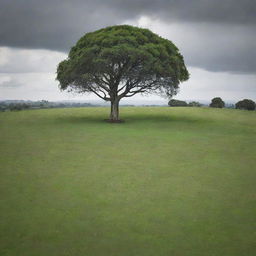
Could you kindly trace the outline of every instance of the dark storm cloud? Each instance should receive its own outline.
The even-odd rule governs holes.
[[[142,0],[138,1],[134,0],[128,1],[116,1],[112,0],[113,7],[119,11],[125,12],[131,15],[143,13],[148,14],[155,15],[159,18],[159,15],[163,15],[165,19],[185,21],[206,22],[231,23],[256,24],[256,15],[255,17],[256,5],[255,0],[177,0],[157,0],[159,1],[151,0]]]
[[[238,73],[256,73],[256,54],[255,47],[256,37],[255,28],[251,25],[245,27],[241,25],[198,23],[200,24],[181,23],[183,24],[176,24],[172,26],[165,26],[165,31],[169,30],[166,34],[170,39],[172,38],[176,45],[178,45],[188,65],[198,67],[212,71],[216,71],[217,72],[222,71]],[[176,29],[173,31],[173,27]]]
[[[105,26],[123,23],[124,21],[136,19],[142,15],[147,15],[159,19],[166,23],[186,24],[186,30],[177,33],[186,33],[183,37],[182,47],[188,59],[187,64],[197,66],[216,71],[223,70],[239,72],[255,72],[256,62],[256,54],[253,46],[250,40],[256,40],[255,36],[256,12],[256,0],[180,0],[179,1],[173,0],[129,0],[125,1],[117,0],[88,0],[75,0],[71,1],[63,0],[0,0],[0,45],[5,46],[29,48],[39,48],[66,51],[85,33]],[[229,40],[226,35],[231,29],[237,26],[242,28]],[[214,32],[217,37],[213,37],[211,30],[213,24],[220,28],[223,26],[226,30],[220,29],[219,33]],[[205,30],[203,34],[196,30],[199,24],[204,24]],[[218,49],[222,41],[222,37],[227,38],[224,47]],[[195,58],[194,49],[191,45],[203,49],[197,49],[196,60]],[[207,49],[216,48],[216,55]],[[195,35],[191,35],[190,30],[195,31]],[[186,37],[187,33],[191,37]]]
[[[120,15],[115,14],[111,9],[102,5],[97,1],[86,1],[76,0],[72,1],[60,0],[47,0],[43,1],[39,0],[21,0],[17,1],[7,0],[2,0],[0,3],[0,45],[5,46],[35,48],[43,48],[57,50],[67,51],[81,35],[87,32],[101,27],[120,22],[122,19]]]

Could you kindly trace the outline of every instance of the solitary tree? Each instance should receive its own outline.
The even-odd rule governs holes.
[[[212,101],[209,106],[215,108],[221,108],[225,107],[225,103],[220,97],[216,97],[212,99]]]
[[[126,25],[118,25],[109,27],[85,34],[70,51],[67,59],[59,63],[57,70],[57,79],[62,90],[74,91],[80,93],[93,93],[105,101],[110,101],[111,105],[110,120],[114,122],[119,122],[119,101],[125,97],[130,97],[138,93],[155,93],[170,97],[176,94],[178,90],[180,82],[187,80],[189,78],[189,74],[184,63],[183,58],[178,49],[172,42],[153,33],[149,30]]]

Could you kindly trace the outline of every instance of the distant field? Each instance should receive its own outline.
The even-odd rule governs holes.
[[[83,108],[34,110],[0,113],[0,256],[168,256],[256,256],[255,240],[256,220],[256,111],[244,111],[228,109],[155,107],[157,108],[121,108],[121,118],[127,122],[120,124],[111,124],[101,121],[108,116],[109,108]]]

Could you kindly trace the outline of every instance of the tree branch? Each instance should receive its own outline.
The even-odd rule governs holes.
[[[108,92],[109,92],[109,89],[104,85],[102,84],[105,84],[109,86],[109,83],[107,83],[102,79],[96,75],[93,75],[96,83],[97,85],[102,87],[102,88]]]
[[[142,93],[147,91],[145,90],[139,90],[132,92],[128,92],[132,94],[127,94],[122,97],[131,97],[138,93]]]
[[[106,95],[102,90],[100,91],[104,93],[104,96],[101,95],[96,91],[91,88],[88,90],[92,92],[99,97],[104,100],[108,101],[111,99],[108,97],[106,97]]]
[[[124,83],[126,84],[116,91],[118,92],[122,91],[127,85],[127,83]]]
[[[149,90],[151,86],[157,83],[157,81],[156,80],[150,83],[140,87],[138,87],[138,83],[142,82],[139,80],[141,79],[137,79],[136,82],[134,82],[128,85],[127,86],[126,90],[121,94],[119,96],[120,99],[124,97],[130,97],[138,93],[142,93],[147,91],[148,88]],[[135,88],[137,87],[140,89],[135,90],[131,90]]]

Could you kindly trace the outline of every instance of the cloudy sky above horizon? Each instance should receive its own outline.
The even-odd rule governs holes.
[[[209,100],[217,95],[228,101],[235,101],[245,98],[256,99],[256,0],[178,0],[135,0],[107,0],[103,1],[97,0],[1,0],[0,5],[0,100],[7,99],[42,100],[79,100],[92,101],[98,99],[92,95],[76,95],[58,91],[58,84],[55,80],[57,63],[66,58],[69,50],[81,36],[88,32],[110,25],[127,24],[148,28],[160,35],[173,41],[181,51],[192,78],[180,86],[180,92],[175,98],[186,100]],[[158,101],[163,103],[167,101],[156,96],[143,97],[137,96],[126,101],[132,103],[133,102]]]

